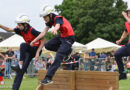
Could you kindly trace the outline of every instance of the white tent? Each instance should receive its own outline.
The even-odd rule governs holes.
[[[12,36],[5,40],[1,42],[0,43],[0,47],[19,47],[21,43],[25,42],[23,38],[20,36],[15,34],[15,35]]]
[[[105,48],[114,47],[119,48],[120,46],[114,43],[108,41],[101,38],[98,38],[92,41],[87,44],[86,45],[87,49],[90,49],[95,48],[96,49],[101,48]]]
[[[77,48],[86,48],[86,46],[78,42],[74,42],[74,45],[73,43],[72,47]]]

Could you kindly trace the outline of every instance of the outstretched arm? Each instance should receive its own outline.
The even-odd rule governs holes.
[[[10,28],[0,24],[0,28],[8,32],[14,32],[14,29]]]
[[[130,23],[130,19],[127,15],[127,13],[123,11],[122,14],[126,20]]]
[[[34,39],[30,44],[32,47],[34,43],[39,40],[43,38],[47,32],[48,32],[49,28],[47,25],[44,30],[43,29],[43,33],[42,31],[39,36]]]
[[[43,38],[41,41],[41,43],[38,49],[37,50],[35,57],[35,60],[39,60],[39,54],[42,49],[44,45],[46,40]]]
[[[126,31],[124,31],[120,39],[116,41],[116,45],[117,43],[119,45],[124,39],[124,37],[125,39],[128,34],[128,32]]]
[[[53,35],[57,35],[57,31],[59,30],[60,26],[60,24],[56,24],[54,28],[51,32]]]

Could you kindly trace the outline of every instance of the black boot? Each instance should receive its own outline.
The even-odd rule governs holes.
[[[127,74],[125,73],[120,73],[119,78],[119,80],[123,80],[127,79]]]
[[[19,65],[15,66],[11,66],[12,70],[16,71],[17,73],[21,73],[21,69],[20,69]]]

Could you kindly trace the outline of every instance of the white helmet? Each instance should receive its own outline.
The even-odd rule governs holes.
[[[127,8],[127,11],[130,11],[130,8]]]
[[[53,8],[46,4],[44,5],[42,5],[40,11],[40,17],[43,17],[49,15],[51,13],[53,13]]]
[[[29,23],[30,21],[29,17],[27,15],[23,14],[19,14],[16,18],[15,22],[18,23]]]

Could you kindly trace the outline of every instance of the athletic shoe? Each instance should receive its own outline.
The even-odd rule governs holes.
[[[41,82],[39,83],[46,85],[52,84],[54,82],[52,80],[47,77],[45,79],[41,80]]]

